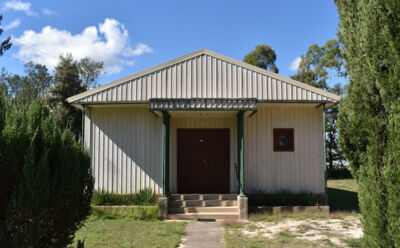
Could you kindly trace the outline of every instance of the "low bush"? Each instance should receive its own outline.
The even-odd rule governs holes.
[[[160,219],[158,212],[158,206],[129,206],[124,207],[106,206],[93,206],[91,211],[90,220],[99,219],[121,219],[144,220],[156,220]]]
[[[94,193],[92,199],[92,205],[99,206],[108,206],[127,205],[150,206],[155,205],[157,201],[156,196],[153,190],[149,188],[141,190],[137,193],[120,195],[122,194],[108,193],[103,191]]]
[[[331,168],[328,167],[326,171],[327,179],[349,179],[353,178],[352,174],[349,168],[344,166],[335,166]]]
[[[325,200],[323,194],[316,194],[308,192],[293,193],[286,190],[282,190],[275,193],[267,193],[261,190],[247,195],[250,206],[308,206],[323,205]]]

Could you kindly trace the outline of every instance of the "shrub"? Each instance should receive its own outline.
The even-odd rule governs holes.
[[[344,166],[335,166],[331,168],[328,167],[326,171],[327,173],[327,178],[330,179],[349,179],[353,178],[353,176],[349,168]]]
[[[316,194],[308,192],[293,193],[286,190],[282,190],[275,193],[267,193],[260,190],[255,192],[248,195],[249,206],[306,206],[323,205],[324,201],[324,198],[322,194]]]
[[[156,220],[160,219],[158,212],[158,207],[154,206],[122,207],[105,206],[105,207],[94,206],[92,209],[90,218],[91,220],[96,219],[120,219],[122,218],[138,220]]]
[[[100,192],[94,192],[92,200],[92,205],[103,206],[110,206],[125,205],[129,205],[148,206],[155,205],[157,200],[154,191],[149,188],[141,190],[137,193],[131,194],[123,194],[125,195],[120,194],[110,193],[102,191]]]
[[[0,103],[0,114],[5,117],[0,119],[0,239],[0,247],[65,247],[73,241],[75,231],[80,228],[84,220],[90,211],[90,200],[92,196],[93,184],[93,179],[90,167],[90,157],[80,142],[77,142],[72,133],[68,130],[61,133],[52,120],[46,107],[38,102],[33,103],[28,109],[21,109],[9,102],[5,103],[2,99]]]

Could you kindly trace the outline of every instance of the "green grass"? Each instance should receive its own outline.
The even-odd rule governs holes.
[[[348,247],[353,247],[355,248],[362,247],[362,243],[363,243],[361,238],[359,239],[346,239],[342,240],[347,244]]]
[[[138,247],[142,248],[149,247],[176,247],[179,245],[181,237],[184,233],[186,222],[173,222],[151,221],[142,221],[126,219],[100,219],[92,218],[85,223],[85,225],[76,233],[75,242],[79,240],[84,240],[85,248],[129,248]]]
[[[331,211],[352,211],[359,212],[356,181],[353,179],[340,179],[336,180],[327,180],[328,205],[330,206]]]

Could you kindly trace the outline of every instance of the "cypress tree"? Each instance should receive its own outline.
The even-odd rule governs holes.
[[[4,104],[0,101],[0,115],[5,108],[5,120],[4,125],[0,124],[3,128],[0,132],[0,146],[4,149],[0,156],[0,177],[5,180],[0,180],[0,247],[65,247],[72,242],[75,231],[79,229],[89,212],[93,186],[93,179],[90,167],[90,158],[80,141],[76,141],[71,131],[67,129],[61,132],[51,117],[47,108],[41,102],[36,102],[27,109],[18,110],[11,104]]]
[[[400,53],[400,0],[378,0],[374,1],[364,0],[335,0],[340,19],[339,35],[345,49],[344,56],[346,63],[346,68],[350,78],[347,95],[341,104],[339,112],[339,143],[358,181],[359,191],[359,200],[364,232],[364,246],[369,247],[400,247],[400,156]]]

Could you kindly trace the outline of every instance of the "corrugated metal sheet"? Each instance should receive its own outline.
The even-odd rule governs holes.
[[[294,191],[310,191],[318,193],[324,193],[324,169],[322,165],[323,149],[322,110],[311,105],[291,104],[259,104],[257,113],[251,117],[245,115],[245,192],[249,193],[258,190],[273,192],[282,189]],[[122,193],[131,193],[147,187],[153,188],[156,192],[161,193],[162,180],[161,135],[161,118],[157,118],[149,112],[146,107],[120,106],[116,107],[86,107],[85,130],[85,143],[91,154],[93,172],[96,180],[94,189]],[[172,193],[176,192],[177,172],[177,128],[229,128],[231,133],[230,142],[230,164],[231,168],[230,177],[231,193],[237,193],[237,181],[234,168],[237,158],[237,123],[235,111],[192,112],[188,111],[171,111],[170,172],[170,188]],[[294,128],[295,136],[295,152],[273,152],[273,128]]]
[[[86,112],[91,118],[85,118],[85,143],[91,153],[93,173],[95,177],[95,189],[119,193],[129,193],[136,192],[147,187],[154,189],[157,193],[161,193],[162,181],[161,123],[161,119],[154,116],[145,108],[141,107],[123,107],[110,107],[106,108],[98,107],[90,109],[86,108]]]
[[[221,98],[225,99],[246,98],[254,98],[260,101],[312,101],[337,102],[340,97],[321,90],[250,65],[207,50],[201,50],[194,53],[139,73],[117,81],[69,98],[69,102],[76,104],[107,103],[147,102],[153,98],[173,99],[186,98]]]
[[[282,189],[286,189],[294,192],[307,191],[318,193],[324,193],[325,187],[325,180],[323,164],[323,140],[322,117],[322,109],[298,104],[285,105],[271,104],[260,104],[258,107],[258,113],[249,118],[245,118],[245,190],[247,193],[259,190],[263,190],[267,192],[275,192]],[[273,152],[273,128],[294,128],[294,152]]]

